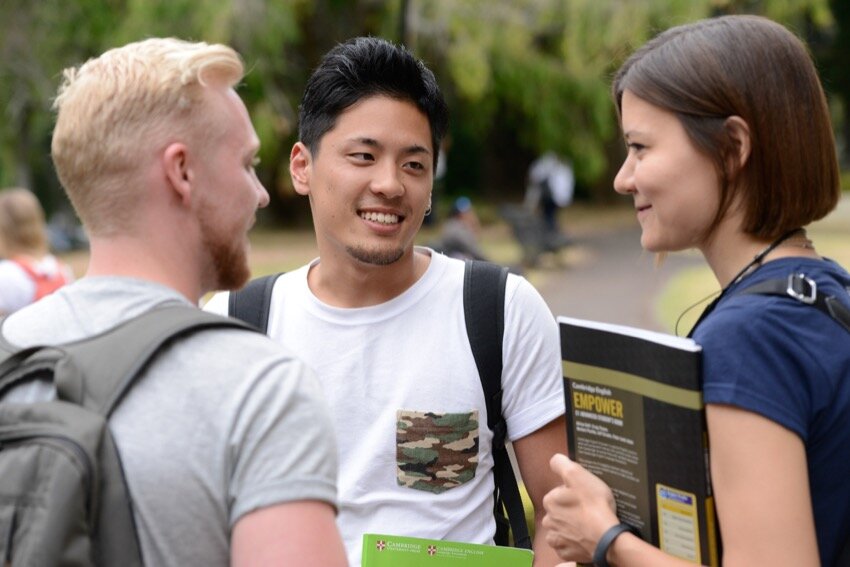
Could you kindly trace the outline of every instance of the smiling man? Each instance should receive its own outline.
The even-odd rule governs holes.
[[[487,426],[486,402],[465,328],[463,300],[464,263],[413,244],[430,204],[439,145],[447,126],[447,108],[432,73],[405,49],[377,38],[356,38],[334,48],[326,55],[308,83],[300,110],[300,138],[291,151],[290,168],[295,190],[310,200],[319,253],[314,261],[275,280],[268,317],[268,334],[294,350],[317,372],[331,407],[340,448],[339,519],[351,564],[359,566],[363,533],[384,533],[478,543],[494,542],[492,433]],[[502,408],[525,484],[538,512],[535,565],[553,565],[558,561],[543,539],[541,498],[558,481],[546,466],[550,457],[565,448],[559,345],[555,321],[539,294],[521,276],[508,276],[504,317]],[[227,297],[219,294],[206,308],[226,313]]]

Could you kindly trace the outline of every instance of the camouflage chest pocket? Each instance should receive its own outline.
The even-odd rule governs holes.
[[[397,410],[396,448],[397,480],[399,485],[418,490],[439,494],[465,483],[474,478],[478,463],[479,435],[479,422],[477,410],[466,413],[440,413]]]

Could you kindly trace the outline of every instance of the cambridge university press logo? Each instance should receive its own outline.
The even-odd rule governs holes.
[[[437,547],[434,545],[429,545],[427,548],[427,552],[429,556],[434,556],[437,552]]]
[[[386,542],[383,540],[377,540],[376,545],[376,549],[377,547],[378,551],[383,551],[386,547]]]

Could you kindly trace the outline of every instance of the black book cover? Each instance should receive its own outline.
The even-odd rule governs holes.
[[[719,545],[708,466],[708,445],[700,383],[701,348],[692,340],[620,325],[559,317],[564,382],[569,457],[603,479],[613,489],[620,519],[637,528],[645,539],[668,553],[697,564],[719,565]]]

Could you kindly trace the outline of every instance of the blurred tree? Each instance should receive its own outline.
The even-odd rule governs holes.
[[[609,91],[610,76],[626,55],[659,30],[714,13],[761,13],[787,24],[807,38],[822,65],[827,84],[850,110],[850,73],[846,61],[850,48],[850,10],[843,0],[517,0],[135,0],[0,0],[0,101],[4,112],[0,125],[0,185],[26,185],[38,193],[49,212],[65,203],[48,156],[53,118],[49,107],[63,68],[77,64],[107,48],[154,35],[232,44],[243,56],[249,72],[240,88],[263,144],[259,174],[272,195],[271,221],[309,221],[306,200],[292,194],[288,172],[288,154],[297,134],[297,108],[305,82],[321,56],[336,43],[357,35],[377,35],[406,44],[434,70],[450,104],[452,144],[446,181],[449,194],[484,195],[495,200],[513,199],[522,194],[527,166],[538,154],[551,149],[574,161],[578,197],[611,198],[611,180],[623,153]]]
[[[823,64],[823,73],[827,88],[831,90],[835,97],[840,103],[839,122],[834,125],[841,141],[841,161],[844,167],[850,167],[850,3],[845,0],[830,0],[831,11],[835,22],[831,39],[827,47],[815,51]]]
[[[59,189],[49,157],[49,141],[53,123],[50,108],[61,70],[96,53],[109,30],[113,28],[123,2],[104,0],[78,0],[71,2],[48,0],[33,2],[26,0],[1,0],[0,5],[0,98],[4,114],[0,122],[0,185],[16,185],[31,188],[49,211],[66,203]]]
[[[453,144],[450,162],[464,163],[464,168],[449,168],[448,185],[467,191],[478,186],[495,197],[523,192],[527,166],[536,155],[551,149],[573,161],[579,187],[599,198],[611,193],[607,174],[616,132],[616,122],[609,96],[609,76],[631,48],[643,42],[653,30],[707,15],[711,4],[706,0],[647,0],[639,3],[626,0],[517,0],[510,2],[432,0],[411,2],[410,32],[415,38],[413,47],[435,65],[448,95],[453,113]],[[466,167],[477,162],[478,168]]]
[[[717,13],[760,13],[801,30],[804,22],[822,30],[832,24],[827,0],[562,0],[518,0],[495,3],[489,0],[408,0],[410,45],[434,64],[453,111],[453,144],[450,162],[461,162],[463,167],[449,168],[448,185],[466,193],[478,189],[497,197],[522,192],[528,164],[534,156],[551,149],[573,161],[579,194],[598,200],[613,196],[610,186],[622,155],[609,89],[611,76],[629,53],[660,30]]]

